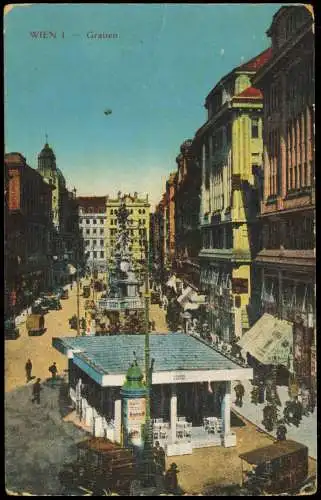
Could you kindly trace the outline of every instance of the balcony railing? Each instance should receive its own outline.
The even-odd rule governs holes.
[[[119,311],[127,309],[144,309],[144,303],[142,299],[137,297],[133,298],[128,297],[126,298],[117,298],[101,299],[96,303],[99,310],[104,310],[115,311]]]

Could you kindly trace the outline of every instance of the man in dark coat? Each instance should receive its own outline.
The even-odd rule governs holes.
[[[168,492],[173,493],[177,493],[178,485],[177,475],[179,471],[176,464],[172,463],[165,475],[165,487],[167,491]]]
[[[281,441],[286,440],[287,429],[285,425],[283,420],[280,420],[279,423],[278,428],[277,426],[276,437],[277,441]]]
[[[33,396],[32,403],[37,402],[37,404],[40,404],[40,393],[42,389],[40,383],[40,379],[39,377],[33,386]]]
[[[243,403],[242,401],[245,391],[244,386],[239,382],[234,388],[234,390],[236,394],[236,399],[235,403],[236,405],[241,407]]]
[[[28,359],[25,366],[26,374],[26,379],[28,383],[31,379],[32,365],[32,363],[30,359]]]
[[[50,371],[52,376],[52,380],[56,380],[57,372],[58,370],[57,369],[56,362],[53,362],[53,366],[52,364],[49,368],[49,372]]]

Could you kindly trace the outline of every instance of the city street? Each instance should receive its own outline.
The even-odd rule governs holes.
[[[77,291],[75,283],[71,291],[68,286],[69,298],[61,301],[62,309],[57,311],[50,311],[44,316],[46,330],[44,334],[38,337],[28,336],[25,323],[19,326],[19,331],[20,335],[17,340],[5,340],[5,391],[8,392],[15,388],[26,384],[25,363],[29,357],[33,363],[32,375],[43,380],[50,376],[48,368],[55,360],[58,368],[58,373],[63,373],[68,367],[68,363],[66,358],[52,348],[52,337],[72,336],[76,335],[76,330],[70,329],[68,320],[77,312]],[[84,316],[84,300],[81,293],[80,298],[80,317]]]

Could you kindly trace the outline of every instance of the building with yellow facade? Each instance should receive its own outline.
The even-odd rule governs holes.
[[[205,106],[208,112],[207,122],[197,131],[194,140],[195,145],[200,152],[200,161],[202,169],[200,220],[202,243],[202,248],[199,254],[201,273],[200,282],[201,288],[208,296],[208,316],[211,329],[220,335],[227,342],[241,335],[250,327],[249,308],[249,301],[251,293],[251,264],[257,248],[259,233],[257,225],[262,173],[262,153],[263,149],[262,130],[262,113],[263,103],[261,91],[251,86],[251,79],[262,65],[271,58],[271,50],[268,49],[246,63],[236,68],[222,78],[206,98]]]
[[[140,198],[135,191],[134,195],[126,194],[122,195],[119,191],[117,198],[114,199],[108,196],[106,202],[106,246],[107,268],[114,268],[114,263],[113,259],[117,243],[118,227],[118,220],[117,216],[120,206],[124,203],[129,212],[128,221],[128,228],[130,241],[129,248],[132,254],[132,259],[136,270],[141,268],[143,262],[145,262],[146,254],[146,247],[145,242],[147,242],[147,250],[149,245],[150,206],[148,199],[148,195]]]

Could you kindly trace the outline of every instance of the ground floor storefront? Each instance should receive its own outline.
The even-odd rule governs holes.
[[[314,264],[307,259],[305,263],[298,265],[288,263],[281,265],[276,262],[264,262],[263,257],[256,262],[257,274],[259,278],[260,289],[256,289],[256,302],[259,306],[261,314],[268,313],[278,319],[290,322],[293,330],[293,370],[299,384],[308,387],[316,387],[316,300],[315,269]]]

